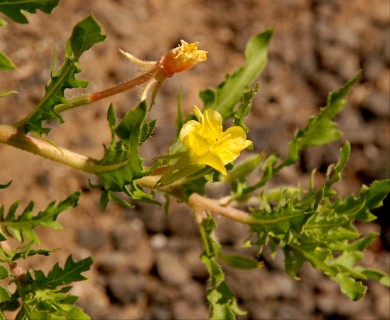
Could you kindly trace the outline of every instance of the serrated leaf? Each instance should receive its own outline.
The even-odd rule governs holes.
[[[0,51],[0,71],[3,70],[12,70],[17,68],[10,58]],[[4,94],[3,92],[2,96]]]
[[[209,273],[210,286],[208,289],[207,298],[210,304],[210,310],[209,319],[217,320],[218,319],[235,319],[236,314],[241,315],[246,314],[238,306],[236,300],[233,295],[224,278],[224,274],[222,269],[217,262],[215,258],[219,255],[220,249],[220,245],[213,237],[212,233],[216,226],[215,221],[212,217],[208,217],[199,224],[199,228],[201,233],[204,250],[201,256],[201,260],[205,265]]]
[[[96,20],[93,16],[89,16],[74,27],[70,41],[73,53],[76,60],[77,61],[82,54],[84,52],[90,49],[96,43],[104,41],[106,37],[105,35],[101,34],[101,28]]]
[[[74,305],[77,300],[77,297],[66,293],[70,288],[65,290],[51,289],[41,289],[39,288],[24,294],[23,299],[23,308],[31,319],[57,320],[68,319],[78,319],[82,320],[86,319],[90,319],[80,308]]]
[[[341,291],[346,295],[353,301],[357,301],[358,300],[364,296],[367,290],[367,287],[363,285],[360,281],[357,281],[351,277],[343,273],[339,273],[335,278],[335,279],[340,285]]]
[[[251,213],[260,223],[252,224],[251,228],[256,234],[257,238],[255,242],[261,248],[268,244],[273,251],[278,246],[282,248],[285,255],[285,264],[286,270],[293,278],[298,278],[298,273],[304,263],[308,262],[334,280],[340,284],[341,291],[353,300],[361,298],[365,293],[366,287],[359,281],[371,278],[386,284],[390,276],[381,271],[368,269],[356,264],[363,258],[363,251],[379,234],[373,233],[363,237],[354,225],[357,220],[370,221],[375,217],[369,211],[381,205],[383,200],[390,193],[390,180],[375,181],[369,187],[363,186],[359,195],[346,198],[336,197],[336,192],[332,188],[333,184],[339,181],[350,154],[350,146],[347,142],[340,151],[340,158],[337,164],[329,166],[324,184],[316,190],[311,188],[306,193],[298,192],[286,192],[281,199],[274,201],[272,206],[266,204],[270,198],[265,194],[261,198],[263,210],[256,209]]]
[[[36,13],[37,10],[40,10],[46,13],[51,13],[58,4],[60,0],[38,0],[40,1],[32,0],[25,0],[21,1],[15,0],[0,0],[0,11],[15,21],[19,23],[29,23],[24,12],[32,13]]]
[[[251,110],[252,106],[252,102],[257,93],[259,88],[259,84],[255,84],[257,85],[253,89],[249,89],[243,93],[242,100],[236,111],[234,115],[234,125],[242,127],[245,131],[246,132],[248,132],[248,128],[245,124],[244,120],[249,114]]]
[[[66,102],[64,95],[65,89],[80,88],[87,88],[88,81],[76,79],[76,74],[81,71],[78,61],[82,53],[89,49],[92,45],[100,42],[104,40],[105,36],[100,33],[100,27],[96,20],[91,15],[75,25],[72,35],[68,41],[66,50],[64,63],[58,69],[54,68],[57,62],[53,61],[51,79],[45,88],[45,95],[32,112],[24,119],[16,125],[23,126],[26,132],[32,132],[40,135],[44,133],[48,133],[51,129],[43,127],[44,120],[56,120],[63,122],[62,117],[54,110],[55,106]],[[57,59],[55,54],[53,60]],[[91,33],[86,32],[91,29]]]
[[[234,108],[236,104],[241,98],[246,90],[252,85],[266,65],[267,61],[267,48],[272,35],[272,30],[268,30],[251,38],[246,47],[245,53],[246,61],[243,67],[240,68],[232,74],[227,76],[224,82],[223,82],[216,88],[210,88],[200,93],[202,99],[206,108],[210,108],[216,110],[222,115],[224,119],[230,117],[233,113]]]
[[[56,205],[55,202],[50,203],[47,208],[36,215],[33,215],[34,202],[30,202],[23,211],[20,216],[16,217],[16,211],[19,205],[18,201],[13,204],[9,209],[8,214],[4,216],[4,208],[0,207],[0,227],[5,234],[9,236],[15,236],[18,241],[22,242],[26,239],[28,239],[34,243],[38,244],[39,240],[34,231],[36,227],[41,226],[50,227],[56,229],[60,229],[61,225],[56,221],[59,214],[67,210],[76,206],[80,195],[79,191],[67,196],[65,200]]]
[[[344,98],[349,92],[353,86],[358,80],[360,77],[360,71],[353,79],[349,81],[340,88],[332,92],[328,97],[328,101],[326,106],[320,110],[319,114],[309,119],[307,126],[303,129],[298,130],[289,146],[290,151],[282,166],[286,166],[294,163],[298,160],[299,152],[304,149],[310,147],[322,145],[336,140],[340,138],[341,134],[336,125],[332,120],[335,116],[343,110],[346,105],[346,101]]]
[[[350,217],[354,217],[358,220],[363,221],[371,221],[377,218],[369,211],[382,205],[382,202],[390,192],[390,178],[385,180],[375,181],[369,186],[371,187],[363,186],[360,193],[358,197],[351,196],[344,200],[339,199],[335,206],[335,210],[340,214],[344,214]]]
[[[105,149],[105,154],[98,164],[109,168],[96,174],[101,178],[101,184],[104,190],[101,200],[101,208],[105,207],[110,199],[120,204],[129,207],[133,207],[130,203],[115,194],[117,192],[123,192],[135,200],[139,200],[151,203],[157,203],[150,194],[144,192],[142,188],[133,181],[140,178],[151,172],[152,168],[145,170],[142,163],[143,161],[139,154],[139,148],[147,138],[149,138],[153,131],[156,123],[155,121],[146,122],[147,107],[146,102],[142,101],[134,108],[125,114],[121,122],[117,124],[114,108],[110,107],[107,117],[112,135],[110,144]]]
[[[86,279],[81,273],[88,271],[93,263],[93,259],[90,257],[75,262],[71,255],[67,259],[63,268],[62,269],[57,262],[46,277],[43,272],[39,270],[38,271],[34,271],[35,281],[40,287],[49,288],[54,288],[60,286],[67,285],[75,281],[81,281]]]

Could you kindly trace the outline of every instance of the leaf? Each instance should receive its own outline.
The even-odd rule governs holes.
[[[0,71],[3,70],[12,70],[17,68],[10,58],[0,51]]]
[[[260,262],[247,257],[235,254],[231,254],[223,253],[221,250],[218,254],[218,258],[230,267],[240,269],[255,269],[261,267],[263,264]]]
[[[17,94],[18,92],[14,90],[10,91],[0,93],[0,98],[2,98],[12,94]]]
[[[257,93],[259,88],[259,84],[256,84],[255,88],[254,89],[250,89],[244,92],[242,97],[242,101],[234,115],[234,125],[242,127],[245,131],[246,132],[248,132],[248,127],[245,125],[244,120],[249,114],[251,110],[252,106],[252,102]]]
[[[314,267],[322,271],[332,279],[339,283],[341,291],[353,300],[359,299],[366,293],[366,287],[359,281],[371,278],[386,284],[389,278],[387,274],[381,271],[369,269],[357,264],[363,258],[363,251],[379,234],[373,233],[363,237],[354,225],[358,220],[365,221],[371,221],[374,217],[369,211],[381,205],[383,200],[390,193],[390,180],[375,181],[369,187],[363,186],[359,195],[346,198],[336,197],[332,186],[341,179],[341,173],[347,162],[350,151],[350,146],[347,142],[340,152],[340,158],[337,164],[329,166],[324,184],[315,191],[311,188],[305,195],[301,192],[290,192],[282,193],[283,197],[274,203],[273,206],[267,205],[267,200],[273,197],[265,195],[261,198],[263,209],[256,209],[251,214],[262,223],[251,224],[251,228],[256,234],[255,244],[259,246],[261,250],[264,245],[269,245],[273,251],[278,246],[282,248],[285,255],[285,264],[286,270],[292,277],[297,278],[299,271],[305,262],[309,262]]]
[[[0,20],[0,27],[2,27],[7,26],[7,22],[1,19]]]
[[[41,226],[50,227],[56,229],[61,229],[61,225],[56,221],[59,214],[67,210],[76,206],[80,195],[80,192],[75,192],[57,205],[52,201],[45,210],[41,211],[35,216],[33,214],[34,203],[30,202],[19,217],[16,216],[16,211],[19,205],[18,201],[16,202],[10,207],[7,215],[4,214],[4,207],[0,206],[0,226],[3,232],[10,237],[15,237],[20,243],[28,239],[34,243],[38,244],[39,240],[34,231],[36,227]]]
[[[283,167],[294,163],[298,160],[299,152],[305,148],[327,144],[340,138],[341,134],[336,125],[332,120],[335,116],[343,110],[346,105],[346,101],[344,98],[349,92],[354,84],[359,80],[361,72],[359,72],[353,79],[349,81],[340,88],[332,92],[328,97],[328,101],[326,106],[320,110],[319,114],[309,119],[308,123],[304,129],[300,129],[295,135],[289,146],[290,151],[282,166]]]
[[[39,135],[48,133],[51,129],[43,127],[43,121],[48,120],[56,120],[63,122],[62,117],[54,110],[55,106],[66,102],[64,95],[65,89],[80,88],[84,88],[88,86],[88,81],[80,80],[76,78],[76,74],[82,71],[78,63],[80,56],[94,44],[98,43],[104,40],[105,36],[100,34],[100,27],[97,21],[91,15],[80,22],[74,27],[72,35],[68,41],[66,50],[64,63],[56,70],[56,57],[53,58],[51,79],[45,88],[45,95],[32,112],[24,119],[19,122],[17,126],[23,126],[26,132],[32,132]]]
[[[204,250],[201,256],[201,260],[205,265],[209,273],[210,279],[210,286],[208,289],[207,298],[210,304],[210,310],[209,319],[219,320],[220,319],[235,319],[235,314],[241,315],[246,314],[238,306],[236,300],[233,295],[224,278],[224,274],[222,269],[217,263],[215,258],[219,255],[220,249],[220,245],[213,237],[212,233],[216,226],[215,221],[211,216],[199,223],[199,228],[201,233]]]
[[[20,312],[26,311],[30,319],[48,319],[52,320],[73,319],[81,320],[90,319],[80,308],[74,305],[77,300],[77,297],[66,293],[67,290],[38,289],[23,296],[23,307]],[[18,314],[19,317],[22,316]]]
[[[352,301],[356,301],[363,297],[367,291],[367,287],[363,285],[360,281],[357,281],[351,277],[343,273],[338,273],[335,279],[340,285],[341,291],[349,297]]]
[[[70,255],[65,262],[64,268],[61,268],[57,262],[46,277],[43,272],[39,270],[34,272],[35,279],[35,283],[40,287],[47,288],[54,288],[60,286],[67,285],[75,281],[81,281],[86,279],[81,273],[88,271],[93,263],[93,259],[90,257],[75,262]]]
[[[37,10],[40,10],[46,13],[51,13],[58,4],[60,0],[38,0],[40,1],[32,0],[25,0],[21,1],[9,0],[0,0],[0,11],[8,16],[16,22],[21,23],[29,23],[24,13],[25,12],[32,13],[36,13]]]
[[[216,88],[209,88],[199,94],[204,103],[205,107],[213,109],[219,112],[225,120],[234,113],[234,106],[257,78],[266,65],[267,61],[267,48],[272,35],[272,30],[268,30],[251,38],[246,47],[245,53],[246,61],[244,66],[235,71],[232,75],[228,75],[225,80]]]
[[[81,57],[82,53],[90,49],[95,43],[101,42],[105,40],[106,36],[101,34],[101,29],[99,25],[93,16],[89,16],[79,23],[74,27],[72,35],[70,41],[73,53],[76,61]]]
[[[8,187],[12,182],[12,180],[7,183],[5,184],[0,184],[0,189],[3,189]]]
[[[139,146],[142,139],[142,129],[145,123],[147,110],[146,102],[144,100],[133,109],[126,113],[119,125],[112,129],[120,141],[112,140],[109,146],[106,148],[104,157],[99,162],[100,165],[109,165],[121,163],[125,164],[117,169],[104,172],[98,174],[102,181],[105,190],[118,191],[124,191],[124,187],[129,184],[134,180],[143,176],[142,160],[139,155]],[[110,118],[114,117],[110,114]]]
[[[1,264],[0,267],[0,280],[7,278],[9,275],[9,270],[3,266]]]
[[[238,181],[236,180],[242,181],[253,171],[257,168],[264,159],[265,158],[265,154],[261,153],[263,154],[258,154],[250,157],[246,159],[242,162],[236,165],[232,170],[228,172],[228,175],[223,179],[226,181],[231,182]]]
[[[11,298],[11,294],[8,289],[3,287],[4,286],[0,286],[0,303],[2,303],[9,300]]]
[[[146,102],[142,101],[134,108],[125,114],[121,122],[117,124],[115,112],[113,106],[110,106],[107,117],[112,137],[109,146],[105,148],[105,154],[98,164],[109,168],[96,174],[100,177],[101,187],[105,190],[102,194],[100,204],[102,209],[106,207],[109,200],[113,200],[119,204],[128,207],[133,207],[130,203],[115,194],[117,192],[123,192],[135,200],[139,200],[150,203],[157,203],[150,194],[146,193],[134,180],[141,178],[153,170],[153,167],[146,170],[143,167],[143,160],[139,154],[139,148],[152,133],[155,127],[156,121],[146,122],[147,107]]]

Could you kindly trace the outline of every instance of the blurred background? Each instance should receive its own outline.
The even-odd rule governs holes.
[[[0,49],[12,58],[19,69],[1,74],[0,91],[17,90],[18,94],[0,100],[0,123],[13,123],[30,111],[43,95],[44,85],[49,79],[51,60],[55,47],[60,60],[74,24],[92,12],[101,24],[108,39],[83,55],[80,62],[83,71],[78,78],[90,80],[89,89],[69,92],[69,97],[100,90],[135,77],[138,70],[118,52],[119,47],[144,60],[157,60],[184,39],[188,42],[200,41],[200,48],[209,51],[208,61],[191,70],[168,79],[160,90],[149,118],[159,120],[153,139],[144,145],[142,153],[146,160],[166,152],[174,137],[178,90],[183,89],[183,112],[191,112],[193,105],[203,106],[197,92],[211,86],[215,86],[244,62],[244,48],[250,37],[268,28],[274,28],[274,35],[269,48],[269,64],[259,79],[260,91],[254,102],[252,116],[248,118],[250,140],[254,142],[255,150],[287,155],[289,139],[326,103],[327,93],[336,89],[362,69],[362,77],[349,96],[349,105],[337,119],[343,134],[342,141],[306,151],[299,165],[282,171],[273,183],[281,185],[306,183],[313,168],[319,168],[319,180],[329,164],[337,162],[339,149],[345,140],[351,141],[352,153],[343,181],[336,186],[340,194],[358,193],[362,184],[370,184],[373,180],[390,177],[390,107],[389,103],[390,71],[390,3],[386,0],[365,1],[322,0],[127,0],[63,0],[52,15],[39,14],[29,16],[30,26],[18,25],[10,21],[8,28],[0,28]],[[21,199],[23,207],[33,198],[38,209],[45,208],[51,199],[61,200],[75,190],[84,190],[78,207],[60,217],[64,231],[41,230],[42,246],[63,249],[50,258],[26,260],[26,268],[38,267],[46,270],[50,267],[47,260],[64,262],[69,253],[78,259],[92,255],[95,261],[93,268],[88,274],[89,281],[74,284],[74,293],[80,296],[79,303],[93,319],[206,319],[208,313],[205,298],[208,274],[198,258],[202,250],[197,229],[189,210],[182,204],[172,203],[169,215],[165,217],[161,207],[139,204],[133,209],[126,209],[110,204],[106,212],[99,211],[99,193],[89,188],[89,175],[0,144],[0,183],[14,180],[7,190],[0,190],[0,202],[8,208],[16,199]],[[283,256],[277,255],[275,262],[266,256],[265,268],[244,272],[226,268],[227,280],[238,299],[240,306],[249,313],[239,319],[390,319],[390,291],[374,282],[368,282],[369,292],[364,299],[353,303],[340,293],[337,285],[309,266],[305,266],[301,273],[302,281],[293,280],[283,272]],[[108,104],[113,101],[120,116],[136,104],[142,88],[64,114],[65,124],[60,128],[55,123],[49,137],[61,145],[92,157],[100,158],[103,153],[102,143],[109,143],[110,134],[105,120]],[[390,205],[387,199],[384,208],[375,212],[380,221],[364,227],[364,232],[381,231],[381,237],[367,251],[364,264],[390,272],[390,229],[385,217]],[[218,217],[218,238],[226,247],[237,250],[245,239],[246,229]],[[227,190],[210,190],[210,194],[217,196]]]

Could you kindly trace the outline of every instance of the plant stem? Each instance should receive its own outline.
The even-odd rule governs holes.
[[[198,212],[202,212],[202,210],[206,210],[226,217],[235,221],[247,224],[262,223],[263,221],[255,218],[246,212],[240,210],[229,206],[225,206],[221,205],[219,201],[202,196],[196,193],[193,193],[188,200],[189,205],[193,208]]]
[[[138,77],[125,82],[119,85],[97,92],[77,97],[70,99],[64,104],[60,104],[54,107],[55,112],[59,113],[81,106],[86,105],[91,103],[114,95],[125,91],[147,82],[154,76],[156,72],[156,67],[154,69]]]
[[[116,164],[113,166],[102,166],[98,164],[96,160],[69,150],[58,146],[51,142],[32,136],[26,135],[13,126],[9,125],[0,125],[0,142],[29,152],[54,161],[62,163],[79,170],[90,173],[99,173],[97,172],[112,170],[125,164]]]
[[[11,125],[0,125],[0,143],[6,144],[54,161],[67,165],[71,167],[88,173],[92,173],[96,174],[100,172],[115,170],[127,164],[127,162],[110,165],[99,165],[97,160],[56,145],[52,142],[47,141],[33,136],[27,135],[20,131],[15,127]],[[229,206],[223,206],[220,201],[204,197],[194,192],[188,199],[189,205],[198,212],[202,212],[209,211],[226,217],[235,221],[247,224],[267,223],[267,221],[255,218],[246,212],[240,210]],[[174,196],[179,186],[187,180],[181,179],[171,184],[163,186],[158,186],[161,175],[151,175],[135,180],[141,185],[148,188],[170,193]]]

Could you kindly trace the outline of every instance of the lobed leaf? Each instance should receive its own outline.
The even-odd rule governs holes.
[[[366,288],[361,281],[369,278],[376,279],[384,283],[388,282],[389,276],[383,272],[365,268],[356,264],[363,258],[363,252],[378,234],[372,233],[363,237],[354,225],[356,221],[372,221],[374,217],[370,211],[379,206],[390,191],[390,180],[377,181],[372,183],[370,187],[364,186],[357,197],[351,196],[345,199],[335,196],[336,192],[332,188],[333,184],[340,180],[342,171],[346,164],[351,148],[347,142],[340,152],[340,158],[337,164],[329,166],[325,183],[315,192],[312,188],[305,194],[298,192],[284,193],[283,198],[269,205],[262,203],[263,209],[257,209],[252,213],[261,223],[251,225],[252,229],[256,234],[255,244],[261,248],[265,245],[269,245],[273,251],[278,245],[282,248],[285,255],[285,264],[286,270],[293,278],[298,278],[298,273],[304,263],[308,262],[334,280],[339,283],[342,292],[353,300],[359,299],[366,293]],[[272,199],[272,197],[262,197],[262,202],[266,199]]]
[[[267,61],[267,48],[272,35],[272,30],[268,30],[251,38],[246,46],[245,55],[246,61],[243,67],[240,68],[232,74],[227,76],[224,82],[223,82],[216,88],[209,88],[200,92],[200,96],[204,103],[205,107],[213,109],[219,112],[225,120],[234,114],[234,107],[248,89],[258,77],[266,65]]]
[[[298,159],[300,151],[306,148],[326,144],[336,140],[340,138],[341,134],[336,125],[332,120],[335,116],[343,110],[346,105],[346,101],[344,98],[349,92],[354,84],[357,82],[360,77],[360,71],[356,76],[345,84],[340,88],[332,92],[328,97],[328,101],[326,106],[320,110],[319,114],[309,119],[308,123],[304,129],[298,130],[289,146],[290,151],[282,166],[286,166],[295,163]]]
[[[5,214],[4,206],[0,206],[0,226],[3,233],[7,236],[16,238],[19,242],[23,242],[27,239],[32,242],[38,244],[39,240],[34,230],[37,227],[41,226],[50,227],[56,229],[62,229],[61,225],[57,221],[57,217],[63,212],[76,206],[80,195],[79,191],[70,195],[64,200],[57,205],[52,201],[45,210],[41,211],[36,215],[33,215],[34,203],[30,202],[20,215],[16,217],[16,212],[19,205],[19,201],[16,201],[9,209],[7,214]],[[6,238],[1,233],[2,238]]]
[[[76,262],[69,256],[66,261],[63,269],[56,263],[46,277],[42,270],[28,271],[25,276],[23,283],[18,284],[18,292],[22,292],[21,297],[23,307],[22,307],[17,316],[22,318],[26,315],[28,318],[39,319],[90,319],[80,308],[74,305],[78,297],[68,294],[71,287],[63,285],[68,285],[75,281],[79,281],[87,279],[81,274],[89,270],[93,261],[91,257],[86,258]]]
[[[155,126],[156,121],[146,122],[147,107],[146,102],[142,101],[133,109],[126,113],[121,122],[117,124],[115,112],[113,106],[110,106],[107,117],[112,137],[109,146],[105,148],[105,154],[98,164],[113,168],[96,174],[100,177],[102,186],[105,191],[102,193],[101,202],[101,208],[105,208],[110,199],[114,200],[122,205],[131,206],[128,202],[115,195],[115,192],[123,192],[135,200],[140,200],[148,202],[156,203],[149,194],[145,193],[140,186],[133,181],[149,173],[150,170],[144,170],[142,163],[142,159],[139,154],[139,148],[142,143],[149,138],[152,133]]]
[[[24,126],[25,132],[32,132],[37,134],[48,133],[51,129],[43,127],[44,120],[56,120],[63,122],[62,118],[54,109],[56,105],[66,102],[64,95],[65,89],[80,88],[84,88],[88,86],[88,81],[76,79],[76,74],[81,71],[78,61],[81,55],[95,44],[105,40],[105,35],[100,34],[101,30],[99,24],[93,16],[88,17],[76,24],[67,45],[64,63],[56,70],[56,57],[53,58],[51,79],[45,88],[45,95],[32,112],[17,125]]]
[[[207,298],[209,302],[209,306],[210,310],[209,315],[209,319],[217,320],[218,319],[235,319],[235,315],[241,315],[246,314],[238,306],[236,300],[233,295],[224,278],[224,274],[222,269],[217,262],[216,259],[220,252],[220,245],[213,237],[212,233],[216,226],[215,221],[212,217],[203,220],[199,225],[201,233],[204,250],[201,256],[201,260],[205,265],[209,274],[210,286],[207,292]]]
[[[81,281],[86,279],[81,273],[85,272],[89,270],[93,262],[91,257],[86,258],[76,262],[73,259],[71,255],[67,259],[63,268],[62,269],[57,262],[47,276],[40,270],[34,272],[34,284],[41,288],[56,288],[56,287],[70,284],[75,281]]]
[[[60,0],[38,0],[40,1],[32,0],[25,0],[21,1],[15,0],[0,0],[0,11],[12,19],[16,22],[21,23],[29,23],[26,17],[25,12],[32,13],[36,13],[37,10],[41,10],[43,12],[47,13],[51,13],[58,4]]]

